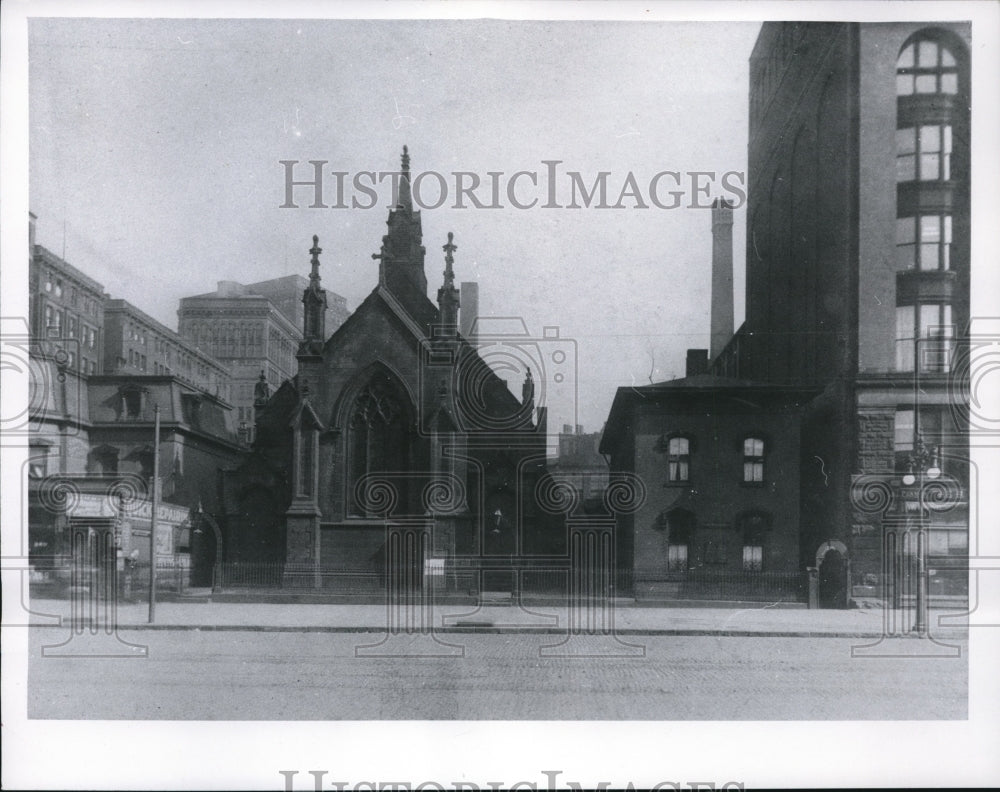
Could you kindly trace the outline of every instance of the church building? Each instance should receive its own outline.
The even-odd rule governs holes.
[[[321,284],[319,238],[313,237],[309,283],[303,294],[303,338],[297,350],[298,373],[272,392],[262,379],[255,395],[256,440],[250,458],[237,470],[224,475],[229,561],[284,561],[284,584],[352,588],[378,581],[395,563],[386,545],[400,528],[417,532],[419,570],[475,566],[476,558],[507,558],[512,569],[516,556],[549,549],[533,501],[538,478],[544,471],[546,448],[545,410],[535,406],[535,386],[530,369],[525,371],[519,399],[460,333],[460,293],[455,284],[455,239],[450,232],[443,247],[443,279],[433,303],[428,297],[420,212],[412,207],[408,151],[404,146],[399,194],[378,254],[378,283],[350,317],[329,336],[325,324],[327,293]]]

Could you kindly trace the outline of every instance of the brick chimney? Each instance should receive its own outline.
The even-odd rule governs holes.
[[[712,234],[713,238],[712,261],[710,338],[710,359],[714,360],[732,337],[734,330],[733,282],[732,202],[716,198],[712,205]]]

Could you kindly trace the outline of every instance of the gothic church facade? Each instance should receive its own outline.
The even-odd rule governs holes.
[[[528,369],[518,399],[459,332],[459,292],[454,283],[454,241],[451,233],[444,247],[443,281],[433,302],[428,297],[420,212],[414,210],[410,191],[408,152],[404,146],[398,201],[390,212],[380,250],[378,284],[348,319],[328,337],[325,326],[326,292],[321,285],[319,239],[313,238],[309,284],[303,295],[303,339],[297,352],[298,374],[271,394],[266,382],[259,383],[256,398],[256,441],[248,462],[225,478],[230,560],[285,561],[285,585],[298,574],[317,585],[376,579],[391,566],[386,544],[394,529],[411,525],[426,534],[423,562],[433,558],[440,567],[464,559],[513,557],[550,549],[534,506],[534,491],[546,459],[545,408],[536,408],[533,377]]]

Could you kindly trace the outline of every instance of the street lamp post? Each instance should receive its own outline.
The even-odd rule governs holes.
[[[924,637],[928,631],[927,551],[927,538],[924,523],[924,479],[936,480],[942,473],[938,464],[937,449],[924,443],[922,437],[918,434],[915,441],[914,453],[909,456],[908,471],[902,478],[902,483],[907,487],[911,487],[917,482],[917,524],[916,545],[917,583],[915,595],[915,618],[913,629],[919,636]]]
[[[157,403],[154,407],[154,435],[153,458],[152,489],[150,527],[150,551],[149,555],[150,567],[150,574],[148,600],[148,621],[151,625],[155,620],[156,588],[156,547],[157,513],[159,502],[159,456],[160,434],[160,410]]]

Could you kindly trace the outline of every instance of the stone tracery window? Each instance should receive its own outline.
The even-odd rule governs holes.
[[[406,499],[404,477],[392,473],[407,473],[409,465],[409,435],[403,395],[386,374],[375,375],[354,400],[348,428],[348,493],[349,513],[353,516],[373,516],[362,491],[358,493],[358,484],[367,476],[384,473],[396,490],[397,503],[396,510],[405,507]]]

